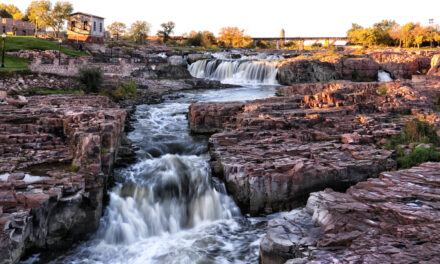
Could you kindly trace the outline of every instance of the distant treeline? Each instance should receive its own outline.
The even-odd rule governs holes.
[[[423,26],[419,23],[415,23],[411,22],[404,25],[400,25],[391,20],[383,20],[382,22],[376,23],[371,27],[365,28],[357,24],[353,23],[351,29],[347,31],[347,36],[351,44],[358,44],[370,46],[396,46],[408,48],[411,47],[418,47],[425,46],[440,45],[440,29],[438,25],[434,26]]]

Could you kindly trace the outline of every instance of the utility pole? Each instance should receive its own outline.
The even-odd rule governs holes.
[[[430,36],[431,34],[430,39],[430,48],[434,47],[433,46],[433,39],[434,31],[433,33],[434,27],[433,28],[434,20],[435,19],[431,18],[430,17],[429,22],[431,29]]]

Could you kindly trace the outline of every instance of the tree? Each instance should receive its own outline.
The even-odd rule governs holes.
[[[19,20],[23,19],[24,15],[15,5],[11,4],[8,5],[4,4],[0,4],[0,16],[4,18],[12,18],[18,20]]]
[[[195,46],[199,46],[208,47],[214,45],[216,42],[215,37],[213,33],[209,31],[201,31],[195,32],[197,31],[192,31],[188,34],[183,34],[187,37],[186,42],[188,45]]]
[[[390,36],[394,41],[399,42],[399,47],[403,46],[402,45],[403,39],[402,28],[403,27],[398,24],[395,24],[390,30],[389,32]]]
[[[163,42],[167,42],[169,40],[170,36],[170,34],[172,34],[175,27],[175,23],[172,21],[170,21],[166,23],[162,23],[160,26],[162,27],[162,30],[159,30],[157,33],[157,37],[158,35],[161,39],[162,37]]]
[[[355,23],[352,23],[352,28],[347,31],[347,37],[350,43],[357,44],[361,44],[362,42],[361,38],[361,34],[363,30],[363,27]]]
[[[46,18],[46,22],[45,20],[46,25],[50,27],[56,32],[56,36],[59,36],[59,33],[64,25],[66,20],[68,19],[73,10],[73,5],[68,2],[56,2],[55,6],[54,7],[49,13]]]
[[[126,30],[126,26],[124,23],[120,22],[113,22],[111,25],[107,26],[107,28],[109,31],[112,37],[115,37],[116,35],[116,40],[119,40],[119,37],[124,35]]]
[[[218,41],[224,44],[225,46],[230,47],[238,48],[247,46],[251,44],[252,43],[252,39],[248,36],[244,34],[244,30],[237,27],[225,27],[220,30],[219,34]]]
[[[404,43],[404,47],[409,47],[413,41],[412,38],[412,30],[414,29],[415,25],[414,23],[410,22],[406,24],[402,27],[402,36]]]
[[[42,0],[38,1],[35,1],[31,2],[27,10],[27,14],[26,15],[30,22],[35,23],[37,28],[41,28],[42,27],[47,26],[48,19],[50,12],[51,8],[51,4],[50,1],[46,0]],[[37,32],[34,33],[37,34]]]
[[[426,40],[428,40],[427,32],[426,28],[421,26],[420,23],[417,23],[414,27],[411,33],[414,40],[415,46],[416,44],[419,49],[420,47],[420,45]]]
[[[147,39],[148,35],[150,32],[151,26],[148,22],[144,21],[137,21],[131,25],[130,32],[130,36],[134,41],[142,43]]]

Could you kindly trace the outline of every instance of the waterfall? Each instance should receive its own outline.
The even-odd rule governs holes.
[[[388,82],[393,81],[393,80],[388,72],[382,71],[384,70],[379,70],[378,73],[378,81],[381,82]]]
[[[115,188],[110,194],[110,202],[106,212],[108,221],[102,229],[103,241],[108,244],[131,244],[148,237],[169,233],[174,233],[186,228],[190,228],[204,223],[222,219],[230,219],[234,215],[239,214],[239,209],[228,201],[229,197],[219,192],[212,187],[208,171],[208,164],[196,156],[183,156],[167,154],[157,159],[146,160],[133,167],[130,175],[126,175],[131,183]]]
[[[259,84],[274,85],[278,84],[276,78],[278,69],[273,62],[269,61],[247,60],[221,60],[216,59],[212,60],[200,60],[195,62],[189,66],[189,70],[192,76],[199,78],[203,78],[222,81],[222,83],[235,84]]]

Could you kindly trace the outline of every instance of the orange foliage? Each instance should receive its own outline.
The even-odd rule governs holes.
[[[239,29],[238,27],[225,27],[220,29],[219,36],[217,39],[218,42],[223,43],[224,46],[236,48],[245,47],[251,44],[252,40],[250,36],[246,35],[245,34],[243,29]]]

